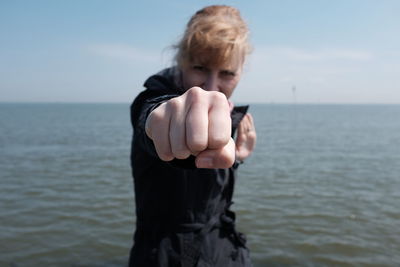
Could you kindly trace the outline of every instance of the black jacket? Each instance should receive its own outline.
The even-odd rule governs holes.
[[[171,68],[149,78],[144,85],[147,89],[138,95],[131,106],[131,120],[134,131],[131,154],[131,163],[134,180],[137,220],[133,246],[130,257],[130,266],[250,266],[249,254],[245,244],[244,236],[236,231],[234,226],[235,214],[228,209],[231,204],[235,180],[236,163],[231,169],[197,169],[194,164],[194,158],[165,162],[159,159],[152,142],[145,133],[145,122],[148,114],[162,102],[182,94],[183,90],[176,84],[175,68]],[[247,107],[236,107],[232,112],[232,134],[247,111]]]

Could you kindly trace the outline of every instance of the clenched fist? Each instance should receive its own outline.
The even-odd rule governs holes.
[[[153,142],[157,153],[161,160],[165,161],[169,161],[175,158],[180,159],[184,159],[192,155],[196,156],[195,164],[199,168],[227,168],[233,165],[235,158],[235,144],[231,136],[231,126],[230,107],[229,102],[224,94],[214,91],[206,91],[198,87],[193,87],[180,96],[173,98],[162,104],[150,113],[146,122],[146,133]]]

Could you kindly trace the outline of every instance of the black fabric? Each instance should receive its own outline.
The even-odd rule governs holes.
[[[170,162],[161,161],[157,156],[154,145],[145,133],[145,122],[148,115],[158,104],[180,95],[184,91],[175,84],[171,69],[150,77],[145,83],[146,90],[140,93],[134,101],[131,107],[131,120],[134,131],[131,154],[131,163],[134,182],[137,220],[133,246],[131,250],[129,266],[251,266],[249,255],[244,236],[235,229],[235,214],[228,208],[232,203],[232,198],[235,180],[235,169],[197,169],[194,164],[194,156],[184,160],[176,159]],[[233,129],[232,134],[249,107],[245,107],[236,107],[231,113]]]

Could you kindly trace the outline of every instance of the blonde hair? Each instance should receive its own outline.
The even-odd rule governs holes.
[[[222,5],[215,5],[206,7],[200,10],[193,15],[187,25],[186,30],[181,40],[175,47],[178,50],[175,59],[179,67],[183,67],[195,61],[206,66],[223,66],[233,59],[244,61],[245,56],[251,52],[251,47],[249,41],[249,31],[247,25],[241,17],[239,10],[233,7]]]

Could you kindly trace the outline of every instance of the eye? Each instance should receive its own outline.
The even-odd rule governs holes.
[[[200,65],[195,65],[194,64],[193,69],[198,71],[205,72],[207,70],[204,66]]]
[[[235,77],[236,75],[236,73],[231,71],[225,70],[224,70],[220,72],[221,75],[227,77]]]

